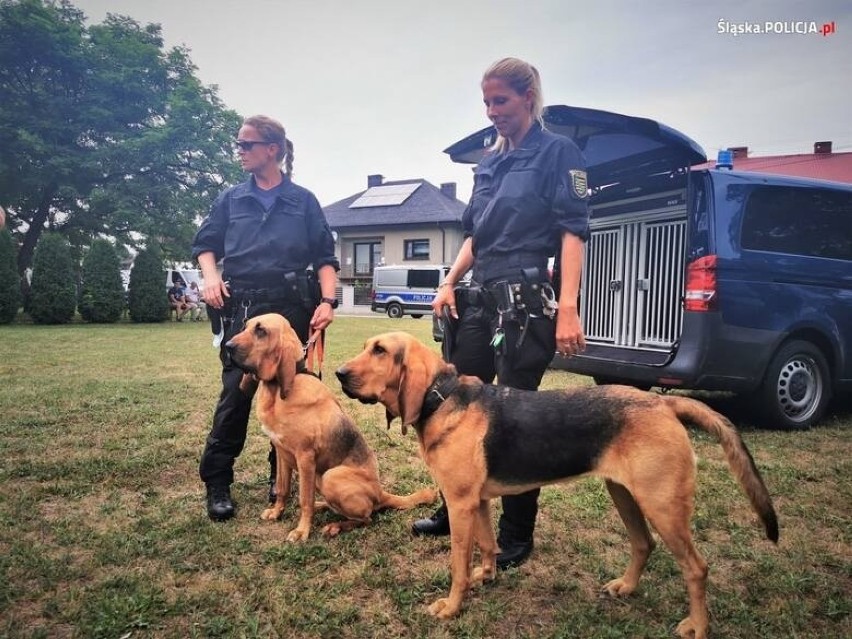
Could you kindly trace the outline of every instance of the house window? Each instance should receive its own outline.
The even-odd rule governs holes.
[[[405,260],[429,260],[430,250],[429,239],[417,239],[415,240],[405,240],[404,242]]]
[[[354,275],[372,275],[375,266],[381,262],[382,254],[382,247],[381,242],[367,242],[363,243],[356,243],[353,245],[355,261]]]

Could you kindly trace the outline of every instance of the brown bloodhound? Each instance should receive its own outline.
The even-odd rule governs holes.
[[[365,403],[381,402],[386,408],[389,423],[395,416],[416,429],[421,455],[445,497],[450,517],[452,586],[448,597],[436,600],[428,609],[435,616],[448,619],[458,613],[468,588],[495,577],[496,542],[490,519],[489,499],[585,475],[604,477],[607,488],[630,537],[631,557],[625,574],[602,587],[610,596],[627,595],[634,591],[655,543],[648,528],[646,517],[676,558],[685,577],[690,603],[689,616],[678,625],[679,635],[703,639],[709,630],[705,588],[708,566],[693,545],[690,530],[696,473],[694,453],[682,420],[696,425],[718,438],[732,470],[773,542],[778,540],[778,523],[770,496],[747,448],[729,421],[700,402],[682,397],[657,395],[622,386],[580,387],[563,391],[523,391],[497,385],[485,385],[475,378],[457,375],[455,368],[407,333],[393,331],[367,340],[364,351],[335,372],[346,394]],[[480,549],[481,565],[470,572],[474,541]]]
[[[328,524],[321,532],[328,537],[368,523],[374,511],[387,507],[405,509],[435,501],[437,494],[433,489],[423,489],[405,497],[389,494],[380,485],[376,457],[360,432],[322,381],[306,371],[297,372],[303,357],[302,345],[288,321],[279,314],[266,314],[250,319],[243,330],[226,344],[234,363],[246,372],[245,382],[252,376],[260,383],[256,397],[258,418],[276,450],[277,466],[275,486],[276,502],[262,513],[262,519],[276,520],[281,516],[290,487],[293,470],[298,470],[300,518],[297,527],[288,534],[287,541],[295,542],[308,539],[315,509],[327,507],[346,517],[345,521]],[[314,502],[316,491],[321,493],[325,502]]]

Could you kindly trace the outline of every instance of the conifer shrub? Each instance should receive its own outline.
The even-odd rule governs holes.
[[[113,323],[120,319],[124,306],[124,291],[120,271],[120,262],[113,246],[108,240],[100,239],[94,241],[82,263],[82,284],[79,305],[79,312],[85,321],[97,323]]]
[[[147,323],[162,322],[168,318],[169,309],[162,254],[158,247],[154,246],[141,251],[136,257],[130,274],[129,287],[129,312],[132,322]]]
[[[17,271],[16,254],[16,248],[15,243],[9,231],[3,228],[0,232],[0,324],[8,324],[14,320],[22,303],[22,298],[20,284],[20,278]]]
[[[36,324],[67,324],[73,317],[76,307],[75,270],[69,243],[61,236],[55,233],[46,233],[39,242],[34,252],[32,278],[29,299],[29,313]]]

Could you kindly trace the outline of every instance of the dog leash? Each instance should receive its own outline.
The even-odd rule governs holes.
[[[324,355],[324,344],[325,330],[316,330],[311,336],[305,346],[305,357],[307,370],[316,374],[320,379],[322,376],[322,367]],[[316,370],[314,367],[314,358],[316,358]]]

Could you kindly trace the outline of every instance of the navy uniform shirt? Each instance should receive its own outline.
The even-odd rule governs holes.
[[[477,266],[515,263],[518,256],[538,256],[536,260],[528,260],[520,266],[540,266],[559,249],[562,234],[567,231],[586,241],[589,234],[589,211],[584,157],[572,140],[544,129],[535,121],[519,146],[505,153],[488,153],[476,167],[472,197],[462,217],[464,236],[473,238],[474,278],[477,279]],[[490,274],[481,277],[495,276],[494,267],[486,266]]]
[[[215,201],[209,214],[200,227],[193,242],[192,254],[193,260],[202,252],[212,251],[218,260],[223,258],[223,277],[237,287],[269,287],[282,285],[285,273],[303,271],[311,264],[315,270],[329,264],[339,271],[339,264],[334,252],[334,241],[322,210],[315,196],[309,191],[295,184],[286,176],[275,189],[276,193],[270,209],[264,206],[253,175],[249,180],[225,190]]]

